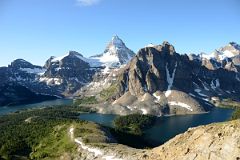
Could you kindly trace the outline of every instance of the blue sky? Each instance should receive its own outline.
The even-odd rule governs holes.
[[[240,0],[0,0],[0,66],[7,65],[13,60],[19,58],[23,58],[35,64],[43,65],[46,59],[53,55],[58,56],[63,55],[69,50],[75,50],[81,53],[85,56],[102,53],[106,45],[113,35],[117,34],[123,39],[127,46],[136,52],[142,47],[150,43],[159,44],[166,40],[173,44],[179,53],[189,53],[210,52],[232,41],[240,43]]]

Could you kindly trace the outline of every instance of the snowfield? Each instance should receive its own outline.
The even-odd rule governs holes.
[[[34,69],[30,68],[20,68],[20,70],[26,72],[27,73],[34,74],[43,75],[46,71],[46,69],[38,68],[32,68]]]
[[[187,109],[191,111],[193,111],[192,107],[187,104],[181,102],[171,101],[167,103],[170,105],[179,106]]]
[[[168,84],[168,88],[166,92],[165,91],[165,96],[168,97],[169,97],[172,91],[171,92],[171,88],[172,88],[175,76],[175,73],[177,68],[177,64],[176,62],[175,67],[171,76],[168,69],[168,63],[167,63],[165,68],[166,70],[167,80]]]

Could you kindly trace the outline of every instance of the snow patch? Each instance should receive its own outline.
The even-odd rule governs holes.
[[[206,95],[201,93],[202,90],[200,89],[194,89],[195,92],[199,95],[205,97],[209,97]]]
[[[42,77],[38,80],[41,82],[44,82],[48,85],[52,86],[53,85],[61,85],[63,82],[63,80],[59,78],[52,78]]]
[[[34,74],[43,75],[46,71],[46,69],[38,68],[20,68],[20,70],[26,72],[27,73]]]
[[[197,96],[191,93],[189,93],[190,96],[195,97]]]
[[[207,60],[219,58],[220,61],[221,59],[221,61],[225,59],[234,57],[235,55],[230,50],[226,50],[222,52],[223,51],[218,50],[214,50],[216,51],[210,54],[202,54],[202,58],[209,59]]]
[[[172,92],[171,89],[172,88],[175,76],[175,74],[177,67],[177,63],[175,63],[175,67],[171,76],[168,69],[168,63],[167,63],[165,68],[167,77],[168,87],[166,93],[165,91],[165,96],[168,97],[169,97]]]
[[[187,109],[191,111],[193,111],[192,107],[187,104],[181,102],[172,101],[168,102],[169,105],[173,105],[182,107]]]
[[[147,110],[143,108],[141,109],[142,113],[143,114],[145,115],[148,114]]]
[[[212,80],[211,83],[212,84],[210,84],[212,89],[214,90],[220,87],[220,84],[219,79],[214,80],[216,81]],[[215,82],[215,83],[214,84],[214,82]]]
[[[176,62],[175,67],[171,76],[170,73],[168,69],[168,63],[167,63],[165,68],[166,70],[167,79],[168,85],[168,89],[166,90],[170,90],[172,87],[174,81],[176,69],[177,68],[177,64]]]
[[[155,93],[152,95],[158,100],[156,101],[160,101],[161,97],[159,96]]]
[[[209,91],[209,90],[206,83],[204,82],[200,79],[199,80],[202,84],[205,90]]]
[[[155,47],[155,45],[151,43],[146,46],[145,47],[145,48],[150,47]]]
[[[165,93],[165,96],[168,97],[171,95],[172,91],[171,90],[167,90]]]
[[[133,111],[133,108],[129,106],[125,106],[131,111]]]
[[[227,50],[226,49],[223,53],[222,59],[225,59],[227,56],[227,58],[231,58],[235,56],[231,51]]]

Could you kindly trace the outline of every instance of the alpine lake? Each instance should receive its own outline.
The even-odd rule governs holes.
[[[149,143],[153,146],[158,146],[164,143],[175,136],[188,130],[189,128],[212,123],[219,122],[223,122],[229,120],[234,110],[232,109],[219,108],[215,107],[210,112],[202,114],[187,115],[169,116],[157,117],[156,121],[155,121],[154,125],[149,128],[144,132],[143,139]],[[58,99],[56,100],[46,101],[38,103],[24,105],[12,106],[4,106],[0,107],[0,116],[13,112],[16,112],[22,110],[37,108],[41,108],[50,106],[69,105],[73,104],[73,100],[69,99]],[[113,126],[113,121],[118,115],[105,114],[93,113],[83,113],[78,117],[82,120],[90,121],[95,122],[104,126],[111,127]]]

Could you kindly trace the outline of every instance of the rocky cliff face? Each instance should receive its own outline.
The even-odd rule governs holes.
[[[148,45],[147,47],[140,49],[137,55],[127,48],[123,41],[118,37],[114,36],[102,54],[88,58],[84,57],[79,52],[71,51],[61,57],[50,57],[46,62],[44,67],[34,65],[22,59],[17,60],[7,67],[1,67],[0,70],[1,75],[0,79],[2,83],[14,82],[27,87],[34,92],[62,96],[89,96],[96,95],[102,101],[108,101],[110,108],[103,108],[102,113],[108,113],[109,110],[114,113],[127,113],[136,111],[145,114],[150,113],[155,115],[197,113],[207,110],[212,107],[210,101],[211,97],[230,98],[239,99],[240,88],[239,57],[240,47],[235,43],[231,43],[225,47],[219,49],[211,55],[181,55],[176,52],[174,47],[170,43],[165,42],[161,45]]]
[[[33,92],[39,94],[37,93],[41,93],[51,95],[60,95],[57,91],[50,88],[49,87],[47,84],[39,82],[39,78],[45,73],[46,69],[42,68],[44,67],[34,65],[22,59],[18,59],[14,61],[7,67],[0,67],[0,71],[1,75],[0,80],[0,85],[3,85],[9,83],[16,83],[22,86],[24,86],[26,87]]]
[[[177,54],[173,46],[166,42],[161,45],[152,47],[147,47],[140,50],[137,55],[125,69],[122,74],[124,74],[122,81],[122,84],[129,84],[127,85],[122,85],[122,90],[128,88],[132,95],[136,95],[139,96],[147,92],[152,94],[157,91],[164,91],[173,89],[182,91],[187,93],[194,92],[196,93],[196,89],[200,88],[203,90],[210,91],[215,94],[217,93],[216,89],[221,89],[238,92],[240,91],[240,87],[234,87],[239,83],[238,72],[231,71],[227,71],[222,68],[213,71],[206,68],[197,61],[192,60],[187,57],[189,56]],[[226,82],[223,77],[227,77],[231,79]]]
[[[239,69],[240,62],[239,64],[240,58],[240,47],[237,43],[233,42],[230,42],[229,44],[216,50],[210,54],[201,53],[200,55],[194,55],[195,59],[199,61],[207,68],[211,70],[215,70],[221,68],[231,71],[238,72],[240,71]]]
[[[46,70],[44,74],[40,77],[39,81],[42,82],[46,83],[48,86],[52,86],[52,88],[57,88],[59,92],[64,94],[65,95],[72,94],[77,91],[77,90],[91,81],[92,81],[92,77],[95,73],[95,70],[91,69],[90,65],[80,53],[74,51],[70,51],[68,54],[62,57],[58,57],[56,58],[52,57],[46,62],[45,66],[44,66]]]
[[[14,61],[7,67],[0,67],[0,73],[2,73],[0,79],[2,84],[10,82],[14,82],[27,87],[34,92],[60,96],[71,96],[78,95],[80,89],[85,90],[95,89],[97,83],[98,83],[97,88],[102,88],[102,85],[106,85],[105,84],[106,79],[112,79],[113,75],[112,72],[117,69],[129,62],[135,54],[131,50],[127,48],[125,44],[118,36],[114,36],[107,46],[103,54],[102,54],[88,58],[84,57],[79,53],[75,51],[69,51],[66,55],[59,57],[55,57],[53,56],[48,59],[43,67],[34,65],[22,59],[18,59]]]
[[[200,60],[193,56],[189,58],[187,55],[181,55],[177,53],[172,45],[165,41],[162,45],[153,45],[141,49],[128,65],[120,70],[117,75],[117,80],[114,85],[118,87],[108,100],[112,103],[110,112],[117,112],[117,114],[124,114],[128,112],[139,112],[145,114],[149,113],[154,115],[173,114],[190,114],[202,112],[210,109],[212,105],[210,102],[211,97],[232,98],[237,98],[240,90],[239,72],[227,70],[223,68],[220,68],[212,70],[208,69]],[[108,108],[100,109],[104,113],[108,113]]]

